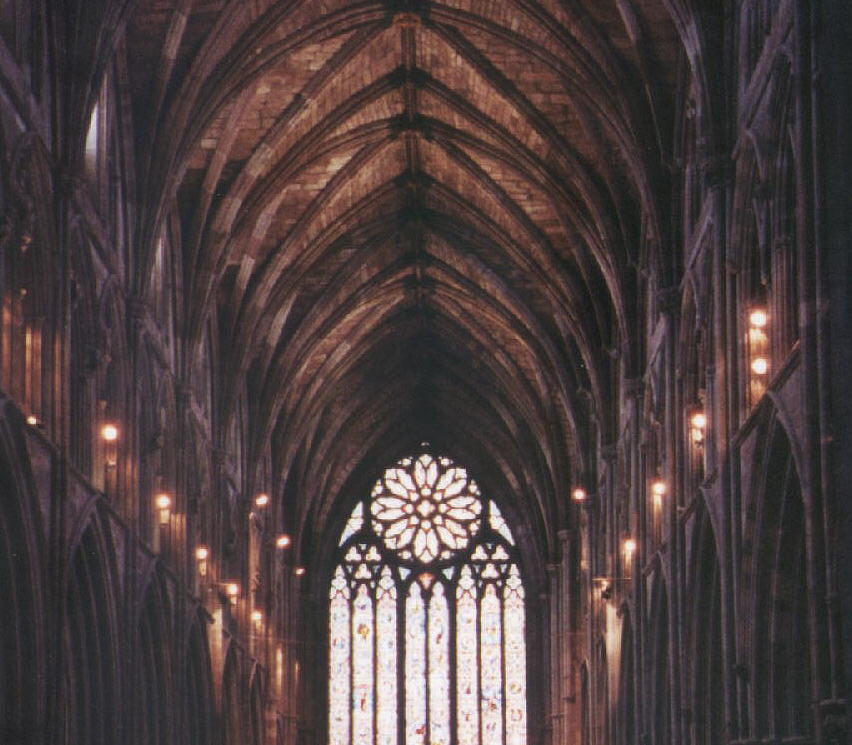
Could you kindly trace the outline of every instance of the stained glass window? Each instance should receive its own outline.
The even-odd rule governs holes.
[[[526,688],[525,595],[512,531],[495,503],[483,497],[478,486],[465,469],[448,458],[425,453],[402,459],[382,473],[368,498],[358,501],[341,534],[338,563],[331,578],[329,596],[329,692],[328,711],[329,745],[527,745]]]

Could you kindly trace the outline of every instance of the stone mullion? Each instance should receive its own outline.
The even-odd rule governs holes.
[[[560,743],[570,742],[568,724],[570,720],[571,708],[571,703],[574,699],[573,680],[572,647],[571,643],[573,636],[570,587],[571,558],[570,553],[570,531],[564,529],[557,532],[560,545],[560,561],[558,565],[558,588],[561,618],[559,645],[559,653],[561,664],[561,697],[560,701],[561,723]]]
[[[65,648],[63,641],[66,622],[65,611],[65,591],[68,570],[65,559],[69,483],[71,380],[69,343],[71,336],[71,257],[70,234],[74,220],[71,211],[71,183],[64,181],[57,193],[55,213],[57,243],[56,250],[61,262],[60,296],[57,329],[61,339],[59,361],[61,367],[60,388],[58,398],[60,408],[54,432],[57,448],[51,475],[51,490],[54,496],[50,501],[45,591],[47,649],[45,711],[51,712],[43,739],[48,745],[61,745],[65,739],[64,724],[68,695],[63,691],[67,680],[64,674]]]
[[[633,674],[632,689],[634,701],[626,703],[634,712],[634,729],[638,730],[637,716],[640,686],[638,679],[642,668],[638,652],[638,640],[643,626],[639,603],[644,593],[645,576],[642,570],[650,552],[649,548],[651,541],[646,534],[647,483],[643,466],[645,460],[641,456],[642,419],[643,415],[645,387],[641,379],[633,380],[629,389],[631,396],[631,441],[628,455],[630,462],[630,498],[633,508],[630,512],[632,516],[631,536],[636,542],[636,550],[632,557],[632,563],[629,568],[631,580],[629,586],[632,593],[632,606],[631,620],[633,627],[633,638],[631,648]],[[625,664],[620,655],[620,669]],[[626,729],[626,722],[621,722],[622,728]],[[619,689],[619,697],[625,694]]]
[[[793,63],[794,144],[798,168],[795,175],[796,211],[801,217],[796,223],[795,248],[798,253],[798,274],[800,306],[801,363],[804,382],[804,411],[818,413],[803,418],[802,442],[807,458],[801,474],[805,519],[806,582],[812,602],[808,603],[809,640],[812,672],[813,734],[821,742],[826,721],[844,708],[838,702],[842,688],[839,660],[841,651],[832,544],[836,520],[830,496],[830,463],[826,446],[832,439],[829,364],[830,353],[827,343],[831,330],[828,314],[829,296],[825,282],[824,257],[813,216],[821,214],[818,187],[810,166],[813,160],[811,81],[814,74],[810,53],[811,23],[803,8],[796,4],[794,10],[794,37],[797,42]],[[814,209],[809,209],[811,195],[816,196]]]
[[[678,638],[679,624],[678,610],[680,602],[679,583],[679,558],[681,551],[681,532],[679,522],[678,509],[684,497],[683,490],[689,482],[686,472],[689,453],[682,450],[682,439],[683,404],[677,373],[677,348],[678,324],[677,303],[678,293],[668,292],[660,306],[666,322],[664,341],[665,349],[665,385],[666,397],[664,430],[666,434],[666,469],[670,476],[668,482],[672,484],[679,483],[680,487],[668,502],[669,518],[669,531],[668,550],[664,559],[669,565],[668,608],[668,659],[671,683],[670,690],[670,715],[672,745],[680,745],[681,680]],[[648,723],[652,722],[653,714],[649,711]],[[680,474],[680,479],[674,480],[675,473]]]
[[[550,670],[549,703],[550,739],[554,745],[562,742],[561,723],[562,686],[561,641],[562,636],[561,597],[559,582],[559,564],[549,562],[546,566],[548,585],[548,595],[551,600],[549,610],[549,636],[551,640],[549,647]]]
[[[604,460],[604,475],[602,492],[597,499],[601,505],[606,499],[607,512],[604,529],[608,540],[604,543],[606,550],[603,559],[603,566],[598,566],[596,561],[593,570],[593,576],[609,577],[610,585],[614,591],[619,565],[617,558],[617,529],[614,513],[615,500],[614,496],[617,453],[616,445],[607,445],[602,448],[601,456]],[[605,603],[601,598],[597,609],[593,608],[589,658],[592,662],[591,669],[593,674],[590,683],[594,703],[600,703],[598,693],[601,689],[601,680],[608,678],[609,672],[608,668],[600,669],[600,661],[596,642],[598,633],[606,633],[607,616],[603,610]],[[611,731],[608,722],[610,714],[608,697],[602,704],[602,709],[594,712],[599,724],[593,727],[594,732],[606,733]],[[597,588],[593,586],[591,591],[593,604]],[[598,541],[604,542],[599,527],[597,537]],[[611,745],[607,742],[597,742],[595,737],[594,745]],[[609,691],[608,680],[604,690]]]

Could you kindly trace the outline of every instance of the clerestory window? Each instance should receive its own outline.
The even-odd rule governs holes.
[[[478,486],[465,469],[446,457],[425,453],[402,459],[384,471],[368,498],[356,503],[339,542],[339,560],[331,578],[329,597],[329,745],[525,745],[527,737],[525,612],[524,589],[512,533],[495,502],[483,498]]]

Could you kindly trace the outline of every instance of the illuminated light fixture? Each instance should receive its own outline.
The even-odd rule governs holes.
[[[294,574],[297,576],[302,576],[304,575],[306,571],[305,567],[299,566],[294,569]]]
[[[202,545],[196,546],[195,554],[196,562],[197,560],[198,571],[201,576],[205,576],[207,573],[207,562],[209,555],[209,547]]]
[[[259,610],[254,610],[251,614],[251,621],[257,625],[261,625],[263,618],[263,613]]]
[[[571,495],[572,500],[578,502],[582,502],[586,500],[588,496],[586,490],[581,487],[577,487],[572,490]]]
[[[32,415],[30,415],[26,417],[26,423],[31,426],[35,426],[38,424],[38,420],[36,416]]]
[[[155,498],[155,506],[158,511],[160,524],[163,525],[168,524],[170,515],[172,503],[171,497],[165,493],[158,493]]]
[[[763,309],[753,309],[749,315],[749,324],[755,328],[764,328],[768,323],[768,313]]]
[[[693,414],[690,418],[690,430],[692,442],[698,445],[703,444],[705,431],[707,423],[707,419],[704,413],[700,411]]]
[[[230,582],[225,584],[225,592],[229,599],[232,604],[236,604],[240,593],[240,587],[238,583],[234,582]]]
[[[624,540],[622,546],[626,563],[631,563],[637,547],[636,540],[628,538]]]
[[[277,537],[276,542],[277,548],[282,549],[286,548],[290,546],[292,541],[289,535],[285,534],[282,534]]]
[[[751,363],[751,371],[757,375],[764,375],[768,372],[769,366],[767,358],[760,356],[754,358]]]
[[[107,423],[102,426],[100,432],[102,439],[107,442],[115,442],[118,438],[119,432],[117,426],[111,423]]]
[[[667,490],[666,483],[661,480],[655,480],[651,486],[651,490],[653,497],[653,501],[655,509],[660,509],[662,506],[662,500],[665,495]]]
[[[256,506],[261,508],[266,507],[269,503],[269,495],[265,493],[261,493],[256,496],[255,501]]]

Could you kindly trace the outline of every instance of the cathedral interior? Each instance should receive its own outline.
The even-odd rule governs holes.
[[[18,745],[831,745],[850,742],[846,682],[852,673],[852,305],[852,118],[851,11],[837,0],[0,0],[0,743]]]

